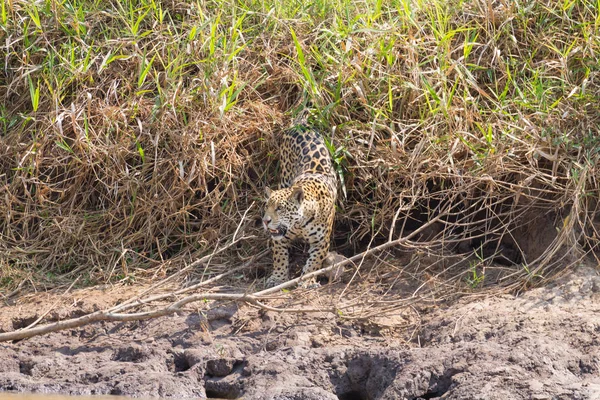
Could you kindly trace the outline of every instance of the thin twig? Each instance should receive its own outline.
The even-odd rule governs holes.
[[[181,270],[146,289],[136,296],[111,309],[112,311],[123,310],[127,306],[133,303],[144,303],[139,299],[144,295],[149,293],[161,286],[174,279],[174,277],[179,276],[185,272],[212,259],[215,255],[219,254],[241,241],[246,239],[253,238],[253,236],[243,236],[218,249],[215,249],[212,253],[202,257],[200,259],[196,260]],[[182,293],[193,290],[199,286],[192,286],[185,289]],[[230,270],[220,276],[227,276],[235,271]],[[159,295],[158,298],[153,298],[153,300],[159,299],[164,295]],[[205,283],[200,286],[206,285]]]
[[[191,292],[200,288],[206,286],[234,273],[247,268],[257,259],[263,256],[268,251],[263,251],[240,266],[231,269],[225,272],[215,276],[207,280],[194,285],[183,288],[176,291],[145,298],[139,299],[135,302],[128,301],[107,310],[111,312],[121,312],[144,304],[148,304],[156,301],[165,300],[186,293]]]
[[[60,301],[72,288],[78,281],[80,277],[79,275],[55,302],[41,315],[33,322],[25,328],[21,328],[24,330],[30,329],[37,325]]]

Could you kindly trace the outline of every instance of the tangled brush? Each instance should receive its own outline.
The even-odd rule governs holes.
[[[191,259],[206,254],[232,236],[249,205],[263,201],[263,186],[277,183],[277,136],[301,111],[326,136],[343,188],[336,221],[334,248],[349,255],[410,233],[437,216],[434,226],[401,246],[403,251],[434,253],[441,268],[428,266],[420,271],[478,285],[483,267],[497,262],[507,267],[495,282],[507,286],[539,282],[588,256],[599,257],[600,136],[598,42],[593,39],[599,10],[591,2],[577,1],[564,6],[549,0],[522,5],[472,0],[453,5],[446,2],[302,3],[295,7],[277,2],[223,4],[144,0],[108,4],[93,1],[53,2],[12,1],[2,6],[0,35],[5,54],[0,72],[0,188],[0,290],[7,294],[26,281],[36,288],[68,282],[81,275],[84,284],[135,280],[167,275]],[[258,236],[228,253],[214,272],[267,246],[255,222],[261,212],[258,206],[248,214],[245,230]],[[450,269],[447,260],[465,259]]]

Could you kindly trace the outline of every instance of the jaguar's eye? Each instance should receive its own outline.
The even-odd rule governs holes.
[[[275,211],[279,213],[280,212],[282,211],[282,208],[278,206]]]

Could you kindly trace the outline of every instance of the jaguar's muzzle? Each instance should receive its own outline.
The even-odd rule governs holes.
[[[279,239],[286,235],[287,230],[285,227],[280,225],[280,226],[274,229],[272,228],[267,227],[267,230],[273,239]]]

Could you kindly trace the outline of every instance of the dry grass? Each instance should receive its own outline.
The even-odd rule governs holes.
[[[599,236],[600,80],[600,11],[597,2],[576,0],[519,2],[476,0],[451,2],[415,0],[365,1],[320,0],[316,2],[234,1],[187,2],[148,0],[109,2],[86,0],[3,1],[0,11],[0,42],[3,48],[0,75],[0,291],[8,293],[26,279],[35,289],[67,282],[80,275],[84,285],[164,276],[231,237],[248,205],[262,200],[263,186],[277,182],[277,133],[308,106],[309,120],[326,134],[346,192],[338,213],[335,242],[339,249],[351,253],[409,232],[441,213],[447,214],[437,228],[406,247],[442,256],[462,254],[468,266],[445,277],[475,288],[480,285],[484,268],[503,259],[511,266],[503,281],[507,285],[548,277],[589,253],[598,255]],[[267,246],[263,237],[236,248],[214,272]],[[257,206],[248,220],[246,230],[259,232],[253,222],[261,213]]]

